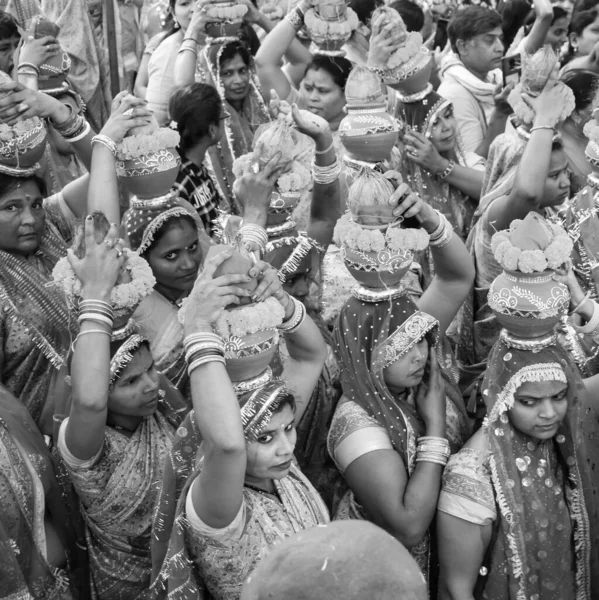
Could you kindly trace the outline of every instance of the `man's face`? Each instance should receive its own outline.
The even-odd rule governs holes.
[[[490,31],[478,35],[466,42],[458,40],[458,49],[460,57],[462,61],[468,69],[476,73],[487,73],[492,70],[501,67],[501,62],[504,50],[503,37],[503,33],[500,26]]]

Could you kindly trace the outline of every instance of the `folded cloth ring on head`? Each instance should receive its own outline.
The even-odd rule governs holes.
[[[257,174],[259,171],[259,164],[260,163],[256,162],[251,165],[251,169],[254,174]]]
[[[131,108],[127,110],[122,114],[126,117],[133,117],[133,108]]]

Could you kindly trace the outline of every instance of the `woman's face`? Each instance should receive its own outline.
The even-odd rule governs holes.
[[[16,188],[0,195],[0,250],[16,254],[28,255],[36,251],[41,241],[45,225],[45,213],[43,207],[43,199],[39,187],[34,180],[25,180]]]
[[[145,255],[157,281],[156,289],[171,299],[178,299],[183,293],[188,292],[192,289],[202,261],[202,251],[198,239],[197,229],[187,218],[178,218],[171,224],[160,238]]]
[[[156,411],[160,397],[160,392],[158,384],[159,378],[149,349],[145,343],[135,353],[132,359],[114,385],[109,394],[108,409],[111,415],[131,417],[144,417],[151,416]]]
[[[10,75],[12,73],[14,66],[14,56],[21,38],[18,35],[13,37],[7,38],[0,40],[0,70]]]
[[[250,70],[248,64],[247,66],[240,54],[236,54],[231,60],[224,61],[220,69],[220,76],[224,89],[226,99],[230,102],[243,101],[248,95],[250,88]]]
[[[555,435],[559,426],[565,417],[568,405],[567,398],[567,383],[553,381],[545,382],[531,382],[522,384],[515,394],[514,406],[507,412],[514,428],[526,435],[541,440],[550,439]]]
[[[248,445],[247,452],[246,481],[250,484],[254,483],[258,484],[266,480],[279,480],[288,475],[292,460],[297,437],[295,426],[295,415],[292,406],[288,404],[274,414],[257,440]]]
[[[176,0],[174,4],[173,11],[175,19],[179,24],[182,30],[185,31],[190,24],[194,9],[195,2],[191,0]]]
[[[568,28],[569,22],[568,17],[564,16],[559,18],[554,21],[549,30],[546,37],[545,43],[550,45],[556,52],[567,42],[568,37]]]
[[[456,142],[457,123],[454,114],[453,106],[450,105],[445,108],[436,116],[431,125],[430,132],[430,140],[440,154],[446,153],[454,149]]]
[[[344,92],[334,81],[330,74],[323,69],[312,69],[308,70],[301,84],[301,90],[302,103],[308,110],[330,122],[343,117],[346,101]]]
[[[426,338],[423,338],[397,360],[384,369],[383,375],[385,383],[393,391],[403,391],[404,389],[418,386],[422,381],[427,360],[429,347]]]
[[[570,194],[570,168],[564,151],[560,149],[552,152],[548,176],[545,184],[543,201],[542,206],[546,207],[559,205],[566,201]]]
[[[585,27],[580,35],[571,34],[571,41],[574,47],[577,47],[577,51],[578,55],[585,56],[591,54],[593,48],[599,41],[599,15],[594,22]]]

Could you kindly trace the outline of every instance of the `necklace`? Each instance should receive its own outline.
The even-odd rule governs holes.
[[[275,486],[275,491],[273,492],[269,492],[265,490],[250,484],[246,482],[245,484],[244,482],[244,487],[246,487],[258,493],[266,495],[274,498],[280,502],[281,502],[281,499]]]

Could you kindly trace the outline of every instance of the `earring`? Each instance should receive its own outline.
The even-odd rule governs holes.
[[[181,26],[180,25],[176,19],[174,19],[174,29],[176,30],[180,29]]]
[[[158,395],[161,400],[165,398],[166,394],[167,393],[163,390],[161,388],[158,392]]]

